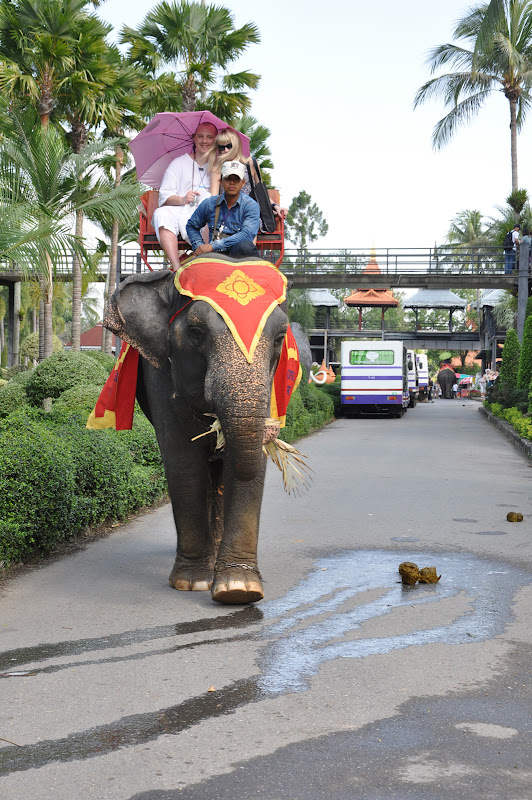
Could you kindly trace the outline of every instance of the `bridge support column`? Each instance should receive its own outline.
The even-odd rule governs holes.
[[[518,291],[517,333],[519,341],[522,342],[524,331],[526,313],[526,309],[528,297],[529,273],[529,265],[530,243],[524,242],[520,245],[519,252]]]

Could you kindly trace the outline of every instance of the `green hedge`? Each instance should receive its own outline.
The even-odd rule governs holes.
[[[50,415],[37,408],[27,407],[14,412],[0,422],[0,451],[2,455],[2,470],[0,474],[0,561],[7,562],[22,559],[33,551],[43,554],[51,551],[56,544],[73,536],[87,527],[112,519],[122,519],[140,507],[157,501],[166,491],[164,471],[154,431],[149,422],[139,413],[133,431],[90,431],[85,429],[86,415],[78,412],[65,412],[55,408]]]
[[[291,442],[306,435],[334,418],[334,404],[332,398],[319,387],[313,384],[301,384],[299,388],[293,393],[287,410],[286,425],[281,431],[280,438],[287,442]]]
[[[499,403],[490,403],[486,400],[484,405],[496,416],[505,420],[514,428],[521,438],[532,440],[532,418],[525,415],[515,407],[509,408],[505,408]]]
[[[109,374],[109,370],[105,368],[94,359],[82,352],[67,352],[63,351],[52,355],[39,364],[31,373],[31,377],[26,386],[26,392],[32,405],[41,405],[45,398],[58,398],[65,390],[84,384],[103,385]]]

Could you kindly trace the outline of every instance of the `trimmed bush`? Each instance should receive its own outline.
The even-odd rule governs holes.
[[[517,389],[517,377],[519,366],[520,347],[516,329],[510,328],[507,333],[502,355],[502,362],[499,377],[500,383],[505,385],[509,389]]]
[[[14,365],[6,368],[2,371],[2,375],[6,380],[10,380],[19,375],[31,370],[31,368],[24,365]]]
[[[306,435],[334,418],[334,404],[332,398],[321,391],[321,387],[310,384],[300,385],[300,386],[292,395],[287,411],[286,426],[281,430],[280,438],[287,442],[291,442]]]
[[[505,420],[514,428],[521,438],[532,440],[532,419],[528,416],[523,415],[517,408],[513,407],[509,408],[505,408],[499,403],[493,403],[485,402],[485,406],[496,416]]]
[[[95,525],[109,519],[122,519],[138,508],[156,501],[167,491],[164,471],[153,428],[140,411],[136,414],[135,430],[118,432],[113,430],[91,431],[85,429],[79,414],[57,410],[55,403],[53,412],[49,415],[39,408],[27,406],[16,411],[0,422],[0,451],[2,455],[2,472],[0,479],[0,560],[5,562],[22,559],[31,551],[47,553],[59,542],[66,540],[90,525]]]
[[[32,372],[32,376],[26,387],[28,398],[33,405],[41,405],[44,399],[48,397],[55,399],[68,389],[84,384],[98,385],[103,386],[108,376],[108,371],[93,358],[80,352],[72,352],[64,351],[52,355],[39,364]]]
[[[116,363],[116,358],[109,354],[103,352],[99,350],[82,350],[83,354],[88,356],[94,359],[106,369],[108,376]]]
[[[0,419],[6,417],[14,411],[23,406],[28,404],[28,398],[26,394],[25,388],[22,383],[13,379],[0,389]]]
[[[25,337],[20,346],[20,353],[21,357],[27,357],[36,360],[39,358],[39,332],[37,331]],[[61,341],[57,335],[53,334],[53,353],[59,352],[63,350],[63,346]]]
[[[62,393],[59,398],[55,400],[52,407],[53,411],[68,412],[72,412],[78,414],[86,419],[94,407],[101,391],[102,385],[85,384],[81,384],[68,389]]]
[[[521,390],[527,390],[530,385],[532,378],[532,314],[526,320],[519,361],[519,365],[517,379],[517,388]]]

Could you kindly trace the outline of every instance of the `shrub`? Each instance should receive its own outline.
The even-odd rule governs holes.
[[[523,390],[528,390],[532,377],[532,314],[526,320],[519,361],[519,365],[517,379],[517,388]]]
[[[108,353],[105,353],[100,350],[82,350],[83,354],[88,356],[92,358],[104,367],[108,375],[111,371],[116,363],[116,358]]]
[[[3,377],[7,380],[11,380],[16,376],[24,373],[31,369],[24,365],[13,365],[15,366],[8,367],[3,370]]]
[[[292,395],[287,411],[286,426],[281,431],[280,438],[287,442],[291,442],[309,433],[332,419],[334,415],[334,406],[332,398],[321,391],[321,387],[310,384],[301,385]]]
[[[500,383],[505,385],[509,389],[517,389],[517,377],[519,365],[520,345],[515,329],[511,328],[507,333],[502,355],[502,362],[499,377]]]
[[[113,430],[91,431],[85,429],[79,414],[58,410],[55,403],[52,413],[47,415],[41,408],[28,406],[19,409],[0,422],[0,451],[2,455],[2,470],[0,479],[0,561],[21,560],[31,549],[43,553],[49,552],[57,543],[71,537],[88,526],[97,524],[109,519],[121,519],[136,508],[157,501],[166,491],[164,471],[153,427],[139,410],[136,415],[134,430],[118,432]]]
[[[0,539],[0,556],[2,560],[19,558],[33,546],[44,552],[48,551],[58,539],[66,537],[72,528],[76,487],[74,465],[69,452],[62,447],[46,424],[27,417],[15,432],[11,425],[2,424],[0,431],[0,451],[2,455],[2,470],[0,476],[0,514],[7,543],[5,547],[8,552],[4,552],[4,542]]]
[[[20,407],[28,404],[28,398],[23,384],[13,379],[0,389],[0,419],[6,417]]]
[[[39,332],[37,331],[25,337],[20,346],[20,353],[21,357],[27,357],[36,360],[39,358]],[[59,352],[63,350],[63,346],[58,336],[53,333],[53,353]]]
[[[62,393],[59,398],[55,400],[52,407],[54,411],[67,412],[74,412],[86,419],[94,407],[101,391],[101,385],[85,384],[81,384],[68,389]]]
[[[516,407],[505,408],[499,403],[492,403],[486,402],[485,406],[490,409],[493,414],[498,417],[504,419],[512,425],[520,437],[532,440],[532,420],[530,416],[526,416]]]
[[[8,381],[6,379],[0,378],[0,389],[8,383]]]
[[[57,398],[65,391],[80,384],[103,385],[108,376],[106,370],[94,359],[80,352],[71,352],[65,351],[52,355],[39,364],[32,372],[32,376],[26,387],[27,394],[31,404],[40,405],[46,397]]]

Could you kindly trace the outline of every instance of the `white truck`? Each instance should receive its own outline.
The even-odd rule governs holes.
[[[403,342],[393,341],[354,340],[341,342],[341,403],[346,414],[357,412],[379,412],[386,411],[392,416],[401,417],[409,405],[410,395],[408,388],[407,355]]]
[[[417,366],[414,350],[406,349],[406,355],[407,365],[409,398],[409,407],[414,408],[417,403],[419,395],[419,388]]]
[[[419,397],[420,400],[426,400],[428,396],[429,375],[428,372],[428,358],[426,354],[416,354],[416,360],[418,375]]]

